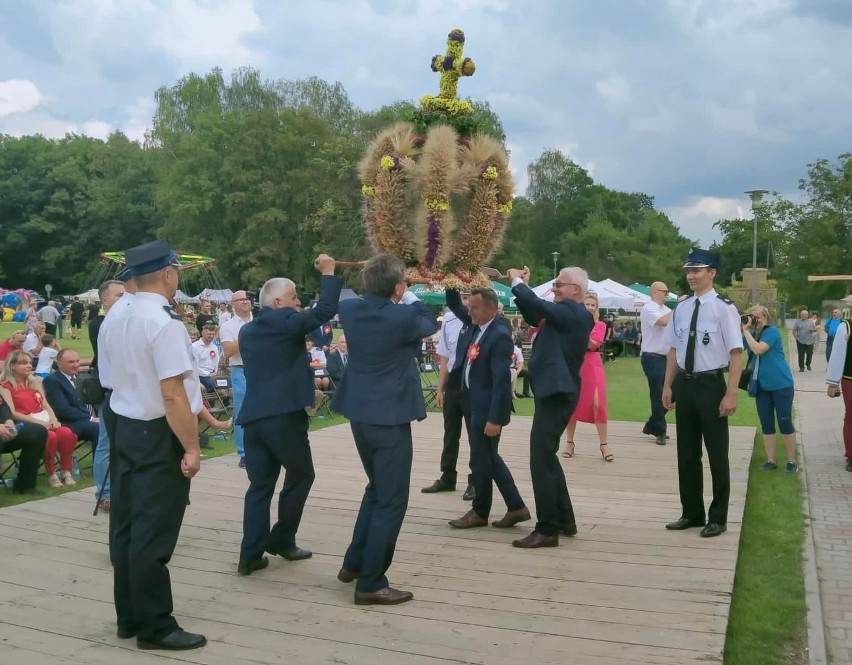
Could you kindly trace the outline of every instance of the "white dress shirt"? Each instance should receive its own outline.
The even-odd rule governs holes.
[[[699,298],[693,296],[680,303],[670,318],[665,331],[665,341],[669,347],[675,348],[677,356],[677,363],[680,369],[685,369],[686,352],[690,326],[696,300],[700,300],[701,304],[698,313],[696,333],[694,372],[710,371],[727,367],[730,361],[730,354],[734,349],[743,349],[740,315],[735,305],[719,297],[714,288]]]
[[[665,339],[665,334],[666,326],[657,325],[657,321],[668,313],[672,311],[668,306],[650,301],[641,308],[640,318],[642,339],[641,344],[641,352],[663,355],[667,355],[670,348]]]

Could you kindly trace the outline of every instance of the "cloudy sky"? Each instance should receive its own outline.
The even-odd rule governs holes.
[[[488,100],[504,122],[519,190],[526,188],[525,166],[546,148],[562,149],[608,187],[651,194],[687,236],[707,242],[717,237],[710,224],[718,218],[748,213],[744,190],[760,187],[792,195],[809,162],[849,151],[852,77],[852,0],[62,0],[0,0],[0,134],[62,136],[69,131],[103,137],[116,128],[140,139],[151,120],[154,90],[189,73],[251,65],[266,78],[301,78],[314,75],[343,84],[354,102],[364,110],[437,91],[438,77],[428,69],[431,55],[444,51],[447,32],[457,26],[467,33],[466,55],[476,60],[477,74],[460,82],[460,95]]]

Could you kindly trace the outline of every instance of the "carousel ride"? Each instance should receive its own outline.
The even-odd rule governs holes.
[[[397,256],[406,263],[408,282],[423,284],[434,290],[491,286],[491,279],[500,273],[486,267],[500,245],[512,210],[513,185],[506,152],[500,142],[480,132],[471,102],[457,99],[459,78],[473,75],[476,67],[472,59],[463,57],[465,37],[461,30],[453,29],[448,36],[446,53],[431,58],[431,69],[440,75],[439,94],[422,96],[419,109],[411,122],[401,122],[379,133],[368,148],[359,165],[363,203],[363,220],[373,251]],[[341,263],[355,268],[361,264]]]
[[[176,251],[179,266],[179,289],[184,294],[197,291],[218,292],[225,290],[224,282],[218,269],[214,258],[198,254]],[[88,283],[100,284],[104,281],[112,278],[125,267],[125,255],[123,251],[101,252],[98,266]]]

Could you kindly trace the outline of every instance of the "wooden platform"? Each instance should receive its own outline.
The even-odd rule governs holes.
[[[134,640],[116,639],[105,516],[92,517],[93,489],[0,510],[0,663],[161,663],[170,660],[213,665],[237,663],[346,664],[482,663],[487,665],[641,663],[672,664],[721,662],[754,432],[753,428],[732,428],[731,457],[733,487],[728,532],[720,538],[701,540],[696,529],[668,533],[662,525],[679,516],[674,438],[663,448],[641,433],[638,423],[610,423],[610,440],[615,463],[603,463],[592,427],[579,425],[576,457],[563,461],[578,518],[579,536],[562,540],[559,548],[531,551],[511,548],[511,539],[527,534],[533,522],[506,531],[490,528],[456,531],[446,524],[467,509],[460,492],[425,495],[418,491],[437,477],[442,433],[440,415],[416,426],[411,501],[389,577],[392,584],[414,592],[415,601],[391,608],[360,608],[352,604],[352,587],[334,579],[348,543],[365,480],[347,425],[312,433],[317,476],[303,520],[299,543],[315,552],[311,560],[291,563],[275,557],[268,569],[245,579],[236,575],[246,477],[233,455],[205,462],[196,481],[171,570],[178,619],[187,630],[203,632],[211,642],[202,650],[173,654],[137,651]],[[504,433],[501,451],[531,509],[534,505],[528,471],[529,418],[516,418]],[[494,516],[501,517],[504,507],[496,492]],[[460,467],[468,462],[463,448]]]

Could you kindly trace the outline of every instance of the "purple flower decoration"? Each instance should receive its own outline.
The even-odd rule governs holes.
[[[455,58],[452,56],[446,56],[443,61],[443,67],[445,71],[449,71],[453,69]]]
[[[426,264],[430,269],[434,266],[437,256],[439,237],[438,223],[434,213],[433,213],[428,216],[429,225],[427,235],[427,245]]]
[[[438,62],[441,57],[440,55],[435,55],[432,60],[431,64],[431,68],[433,72],[438,72],[437,62]]]
[[[450,32],[448,36],[449,40],[456,41],[464,43],[465,37],[463,31],[455,29]]]

